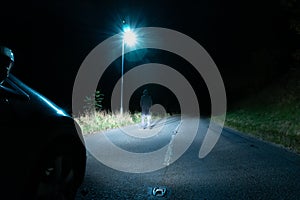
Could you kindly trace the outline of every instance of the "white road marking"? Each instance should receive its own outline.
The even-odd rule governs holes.
[[[176,133],[178,133],[178,130],[181,124],[182,124],[182,119],[180,122],[174,130],[172,136],[170,143],[169,143],[167,151],[165,156],[164,163],[162,163],[166,166],[169,166],[171,158],[173,154],[172,148],[173,148],[174,141]]]

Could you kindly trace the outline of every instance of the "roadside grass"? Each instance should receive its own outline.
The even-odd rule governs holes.
[[[99,132],[105,131],[107,130],[116,128],[133,124],[138,123],[141,121],[141,115],[140,113],[136,113],[132,114],[127,112],[122,114],[118,113],[114,113],[105,111],[88,111],[75,118],[82,130],[83,134],[84,135]]]
[[[83,135],[92,134],[92,133],[101,132],[116,128],[134,124],[141,123],[141,113],[139,112],[132,113],[126,112],[122,114],[118,112],[116,113],[104,111],[86,111],[85,113],[78,116],[74,118],[81,128],[83,133]],[[169,116],[169,114],[164,114],[164,115],[153,113],[151,117],[152,117],[152,120]]]
[[[242,132],[247,133],[259,138],[285,147],[295,152],[300,153],[300,81],[298,78],[300,74],[300,69],[294,69],[293,71],[288,73],[283,79],[242,101],[232,109],[228,111],[226,115],[225,126]]]

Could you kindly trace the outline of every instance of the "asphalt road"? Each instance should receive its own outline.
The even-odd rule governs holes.
[[[172,151],[172,139],[174,135],[180,133],[180,118],[174,117],[166,120],[156,122],[151,130],[142,130],[136,125],[121,129],[117,129],[102,133],[85,136],[88,152],[87,169],[85,179],[77,194],[76,200],[107,199],[195,199],[199,200],[206,199],[289,199],[300,199],[300,156],[275,145],[270,144],[226,128],[223,129],[221,136],[211,152],[205,158],[199,158],[199,149],[208,128],[209,119],[200,119],[198,132],[192,144],[179,159],[174,162],[168,163],[175,155]],[[111,147],[105,138],[109,139],[116,146],[137,155],[136,159],[125,156]],[[147,152],[153,152],[164,147],[167,146],[164,156],[163,165],[160,158],[156,159],[148,155]],[[150,170],[156,167],[162,167],[154,171]],[[138,155],[144,155],[148,159],[144,159]],[[155,197],[152,189],[157,192]],[[166,192],[161,197],[165,188]],[[155,190],[155,186],[160,189]],[[175,128],[178,133],[174,132]]]

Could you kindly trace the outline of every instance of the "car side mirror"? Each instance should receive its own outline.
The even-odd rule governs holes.
[[[11,69],[12,68],[14,63],[9,60],[5,57],[4,56],[0,56],[0,62],[1,60],[0,65],[0,84],[9,76]]]

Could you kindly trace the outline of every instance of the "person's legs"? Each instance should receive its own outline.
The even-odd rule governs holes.
[[[149,113],[147,116],[147,127],[150,128],[151,116]]]
[[[142,113],[141,118],[141,124],[144,129],[145,126],[145,114]]]

